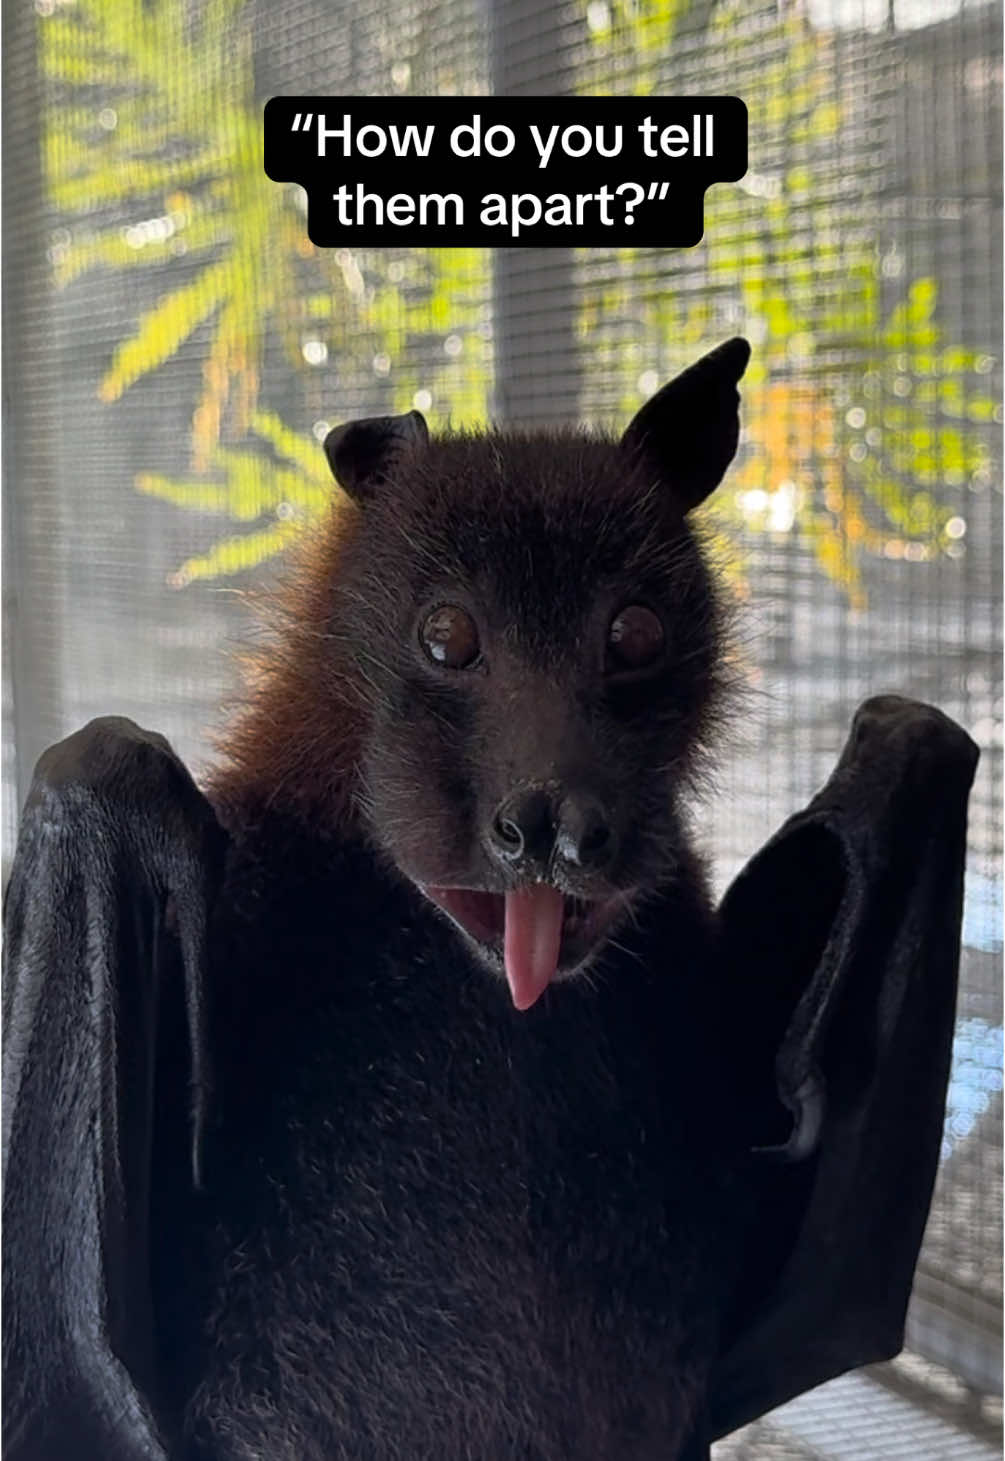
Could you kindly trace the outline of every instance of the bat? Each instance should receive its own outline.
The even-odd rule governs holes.
[[[324,445],[342,492],[327,528],[308,544],[221,765],[201,790],[164,739],[119,717],[96,720],[43,755],[25,807],[5,906],[4,1195],[4,1430],[8,1461],[469,1458],[702,1461],[714,1440],[833,1375],[896,1354],[938,1160],[953,1027],[972,740],[937,709],[889,694],[865,702],[827,785],[755,855],[715,908],[689,828],[687,801],[720,725],[734,713],[728,607],[690,513],[718,485],[739,444],[738,386],[750,349],[734,339],[685,371],[644,406],[622,437],[492,431],[431,438],[418,412],[340,426]]]

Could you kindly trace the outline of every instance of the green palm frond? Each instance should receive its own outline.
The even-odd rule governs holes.
[[[320,445],[315,440],[299,436],[271,412],[255,412],[248,423],[255,436],[272,448],[273,457],[255,451],[215,448],[211,458],[208,479],[181,479],[146,472],[136,477],[136,490],[182,509],[221,516],[234,523],[250,525],[250,530],[223,535],[205,554],[186,560],[168,579],[172,587],[183,587],[193,581],[247,571],[282,553],[305,526],[322,518],[338,493]]]
[[[166,291],[119,346],[99,389],[103,401],[115,401],[135,382],[164,364],[199,324],[212,320],[205,384],[195,412],[193,445],[197,465],[206,466],[228,405],[239,436],[256,401],[262,346],[275,314],[283,305],[296,315],[303,233],[286,194],[266,180],[261,165],[261,117],[253,96],[251,43],[242,0],[209,0],[193,23],[185,6],[141,0],[80,0],[41,20],[43,70],[54,99],[46,111],[45,160],[50,201],[66,222],[68,239],[56,252],[56,278],[64,285],[91,268],[144,269],[161,267],[183,253],[196,261],[196,276]],[[263,239],[270,241],[268,269],[263,266]]]
[[[156,307],[141,318],[136,334],[119,346],[100,388],[101,399],[107,402],[117,400],[128,387],[143,375],[155,369],[173,354],[198,325],[217,309],[226,296],[228,271],[226,263],[209,266],[190,284],[174,291],[160,301]]]
[[[193,467],[208,472],[221,436],[239,441],[257,407],[261,363],[267,338],[278,336],[291,369],[304,374],[304,336],[321,336],[337,358],[376,360],[403,410],[421,390],[433,420],[449,414],[471,421],[485,419],[490,366],[479,313],[488,288],[489,258],[487,250],[433,249],[394,256],[388,251],[315,250],[306,236],[300,189],[274,185],[264,174],[261,151],[262,115],[254,97],[250,23],[244,0],[209,0],[194,23],[186,7],[167,0],[79,0],[40,19],[43,66],[52,101],[46,108],[45,161],[50,201],[66,225],[51,252],[57,282],[64,287],[91,269],[164,271],[184,255],[187,278],[165,290],[116,349],[100,386],[101,400],[114,402],[136,382],[166,364],[200,324],[209,328],[202,390],[193,413]],[[421,373],[398,362],[415,356],[418,338],[431,340]]]
[[[750,334],[757,344],[744,389],[744,456],[714,503],[723,527],[769,533],[803,531],[823,571],[860,602],[863,553],[919,561],[962,552],[961,490],[984,487],[990,478],[991,439],[985,424],[1001,419],[1001,409],[986,387],[993,361],[949,339],[939,317],[937,279],[908,276],[904,257],[884,251],[867,208],[834,181],[834,160],[849,120],[831,39],[791,6],[760,32],[753,70],[744,0],[722,0],[704,20],[714,32],[718,60],[736,79],[730,89],[744,97],[765,170],[730,188],[712,187],[705,196],[705,236],[691,265],[703,280],[700,294],[669,287],[639,250],[618,249],[618,265],[584,304],[578,326],[597,370],[619,385],[619,412],[630,417],[650,389],[640,374],[638,339],[661,369],[646,373],[661,380],[731,325]],[[589,84],[609,74],[613,56],[632,74],[640,73],[640,38],[652,9],[602,0],[596,12],[610,22],[606,31],[588,23],[595,49],[584,71]],[[666,57],[645,63],[654,86],[666,85]],[[631,318],[634,338],[627,341],[619,323]]]
[[[189,558],[169,580],[171,587],[182,588],[193,582],[234,575],[255,569],[268,560],[282,554],[299,535],[300,526],[292,522],[277,522],[251,533],[224,537],[215,544],[207,554]]]

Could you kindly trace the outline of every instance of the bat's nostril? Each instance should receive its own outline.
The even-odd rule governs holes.
[[[554,833],[550,798],[543,789],[536,787],[522,788],[512,795],[497,809],[490,832],[490,844],[495,855],[509,863],[526,860],[547,862],[553,842]]]
[[[495,831],[497,839],[501,845],[511,849],[517,854],[522,850],[524,841],[523,835],[519,827],[510,819],[501,817],[496,819]]]
[[[614,835],[603,806],[590,795],[570,795],[562,802],[557,837],[557,848],[560,855],[566,862],[574,866],[598,871],[612,861],[616,850]]]

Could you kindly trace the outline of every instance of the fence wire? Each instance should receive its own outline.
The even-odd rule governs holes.
[[[985,1442],[1000,1384],[1002,1269],[1001,755],[1001,4],[942,0],[435,0],[287,0],[11,0],[4,10],[5,382],[3,834],[9,857],[19,802],[40,749],[94,714],[120,712],[163,730],[198,770],[235,681],[229,652],[247,625],[245,596],[274,575],[293,536],[311,530],[329,492],[319,441],[334,422],[418,406],[435,426],[501,421],[623,423],[674,372],[730,333],[751,338],[741,456],[706,520],[742,606],[742,656],[754,693],[723,757],[715,791],[698,818],[720,885],[827,776],[858,700],[889,688],[935,702],[966,726],[983,750],[971,813],[960,1013],[940,1179],[911,1315],[909,1345],[977,1397]],[[744,181],[709,191],[704,242],[691,249],[316,250],[307,243],[300,192],[265,180],[260,161],[261,103],[277,94],[737,94],[748,103],[751,165]],[[912,1442],[902,1414],[873,1378],[827,1389],[825,1411],[772,1418],[720,1453],[744,1457],[978,1455],[980,1438]]]

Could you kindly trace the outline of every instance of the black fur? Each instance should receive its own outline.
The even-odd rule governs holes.
[[[6,916],[10,1176],[5,1189],[5,1430],[10,1461],[253,1461],[703,1461],[710,1438],[846,1367],[895,1352],[934,1172],[951,1033],[965,800],[974,757],[966,737],[936,712],[891,699],[870,705],[830,786],[754,863],[716,916],[688,830],[686,800],[727,700],[726,610],[686,511],[720,479],[737,444],[735,386],[748,350],[733,341],[660,393],[618,441],[579,433],[458,435],[429,442],[417,415],[342,428],[325,445],[350,495],[305,554],[206,803],[162,739],[121,721],[95,722],[43,758],[24,820]],[[464,889],[493,908],[526,895],[527,864],[497,854],[498,809],[532,793],[549,840],[534,866],[580,930],[529,1010],[513,1008],[496,937],[447,916],[436,891]],[[423,649],[423,624],[446,604],[463,617],[464,667],[445,665]],[[610,628],[637,605],[663,629],[627,667]],[[606,830],[605,856],[585,859],[561,840],[585,805]],[[867,1048],[868,1080],[848,1082],[838,1057]]]
[[[401,869],[425,882],[493,882],[480,845],[491,811],[515,785],[540,779],[591,786],[617,815],[624,853],[614,875],[628,885],[655,886],[671,874],[683,848],[679,807],[722,685],[722,610],[694,536],[651,475],[627,467],[619,447],[570,435],[542,438],[491,436],[438,441],[362,515],[352,557],[333,587],[331,625],[353,645],[368,721],[359,792],[367,824]],[[663,673],[641,684],[604,686],[603,653],[607,625],[620,607],[638,600],[658,608],[667,626],[669,646]],[[478,623],[486,663],[480,672],[448,675],[429,665],[417,644],[417,625],[423,614],[443,601],[462,601]]]
[[[164,1339],[166,1356],[186,1355],[197,1387],[185,1410],[198,1455],[293,1458],[659,1457],[678,1454],[698,1416],[723,1294],[731,1288],[742,1207],[728,1113],[733,1075],[703,1013],[695,975],[708,962],[710,930],[702,889],[689,877],[628,929],[575,988],[556,988],[524,1016],[513,1011],[504,983],[479,968],[420,896],[358,846],[323,850],[271,817],[233,849],[224,895],[216,967],[233,970],[216,1008],[223,1122],[208,1146],[205,1249],[212,1290]],[[188,1291],[193,1278],[168,1267],[164,1299]]]
[[[686,833],[684,802],[725,696],[725,606],[670,476],[651,450],[579,432],[471,434],[426,441],[413,417],[331,433],[329,458],[360,507],[339,509],[337,565],[329,563],[313,621],[294,625],[298,651],[274,662],[215,794],[233,837],[215,967],[235,972],[219,1002],[223,1124],[207,1165],[219,1183],[210,1268],[229,1274],[212,1299],[208,1341],[188,1331],[171,1345],[192,1355],[200,1382],[186,1415],[206,1454],[324,1457],[641,1457],[672,1454],[691,1436],[716,1327],[713,1295],[728,1282],[723,1229],[735,1221],[710,1157],[724,1142],[722,1053],[704,1047],[692,1009],[694,973],[709,961],[710,913],[702,873]],[[521,784],[589,786],[616,825],[618,855],[600,874],[564,873],[565,891],[592,898],[623,891],[626,910],[569,995],[555,989],[527,1016],[513,1012],[503,980],[479,969],[463,939],[413,885],[454,883],[504,892],[515,880],[485,852],[491,811]],[[603,673],[608,624],[621,608],[642,601],[665,623],[666,654],[657,674],[613,685]],[[423,655],[417,628],[444,601],[466,607],[477,625],[483,659],[472,672],[443,672]],[[299,796],[336,768],[353,786],[333,837],[331,802]],[[315,708],[307,724],[276,723],[279,707],[302,703],[289,673],[310,675]],[[289,777],[254,761],[296,755]],[[700,1203],[675,1197],[684,1170]]]

